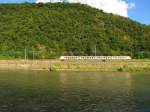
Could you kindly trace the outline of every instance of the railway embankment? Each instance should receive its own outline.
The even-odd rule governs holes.
[[[0,70],[49,70],[50,64],[54,61],[46,60],[0,60]]]
[[[137,71],[150,71],[150,60],[136,60],[118,61],[80,61],[68,61],[50,60],[0,60],[0,70],[39,70],[56,71],[99,71],[103,72],[112,71],[121,71],[119,72],[126,71],[132,72]]]

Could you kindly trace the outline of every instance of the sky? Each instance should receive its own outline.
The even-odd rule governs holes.
[[[117,14],[125,17],[128,17],[139,22],[143,24],[147,24],[150,25],[150,0],[0,0],[0,3],[14,3],[31,2],[37,2],[35,3],[41,2],[45,3],[50,1],[53,2],[61,2],[66,1],[70,3],[79,3],[77,2],[84,4],[88,4],[88,5],[99,9],[103,9],[105,12]]]

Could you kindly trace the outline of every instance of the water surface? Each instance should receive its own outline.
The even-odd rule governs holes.
[[[150,112],[150,73],[110,73],[88,72],[63,72],[59,73],[35,71],[31,72],[32,71],[0,71],[0,112]]]

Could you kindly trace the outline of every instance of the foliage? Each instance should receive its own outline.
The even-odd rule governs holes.
[[[58,3],[52,4],[53,3],[43,4],[41,3],[37,4],[33,4],[26,3],[22,4],[0,4],[0,56],[16,58],[24,58],[24,49],[27,49],[28,58],[33,58],[33,52],[35,51],[34,58],[55,58],[61,55],[94,55],[96,50],[98,55],[130,55],[135,58],[150,58],[150,26],[143,25],[127,18],[116,15],[105,13],[101,10],[96,9],[85,5],[77,4]]]

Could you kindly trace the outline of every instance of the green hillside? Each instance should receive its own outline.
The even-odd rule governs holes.
[[[75,4],[58,3],[54,4],[31,4],[26,3],[22,4],[0,4],[0,58],[24,58],[24,52],[26,48],[28,58],[55,58],[61,55],[94,55],[96,49],[97,55],[130,55],[135,58],[150,58],[150,26],[143,25],[127,18],[121,17],[117,15],[109,14],[103,12],[103,11],[95,9],[85,5]]]

